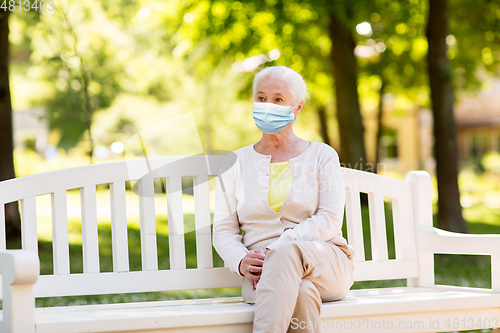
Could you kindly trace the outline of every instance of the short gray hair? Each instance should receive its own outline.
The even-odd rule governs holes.
[[[295,105],[298,105],[301,101],[305,101],[307,95],[307,87],[305,82],[302,76],[297,72],[292,69],[285,66],[273,66],[271,67],[266,67],[256,74],[253,81],[253,93],[255,99],[256,92],[256,88],[259,83],[263,78],[268,77],[274,77],[283,80],[286,84],[289,90],[292,94],[295,100],[294,101]]]

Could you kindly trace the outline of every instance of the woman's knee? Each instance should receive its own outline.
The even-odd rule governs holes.
[[[285,242],[270,251],[266,257],[266,261],[276,261],[281,262],[300,259],[301,257],[299,248],[292,242]]]
[[[311,303],[309,302],[315,303],[316,306],[320,307],[322,302],[320,294],[314,283],[307,279],[302,279],[297,300],[297,303]]]

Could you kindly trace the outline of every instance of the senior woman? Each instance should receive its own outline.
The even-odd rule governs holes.
[[[335,150],[326,144],[306,141],[296,136],[293,130],[293,122],[303,108],[307,87],[301,75],[286,66],[266,67],[255,76],[253,84],[254,97],[253,116],[257,127],[263,132],[261,141],[235,151],[236,161],[226,158],[220,170],[226,170],[219,176],[217,182],[214,221],[214,247],[233,273],[244,276],[242,295],[246,302],[255,304],[254,332],[317,332],[321,330],[320,314],[321,302],[342,299],[353,284],[353,250],[341,235],[345,197],[344,187],[338,156]]]

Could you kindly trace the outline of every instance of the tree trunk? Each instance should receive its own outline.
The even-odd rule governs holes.
[[[458,154],[455,123],[453,109],[453,103],[454,99],[452,81],[452,69],[447,54],[446,38],[449,33],[449,0],[429,0],[429,14],[427,27],[428,49],[428,66],[434,123],[436,170],[439,197],[438,208],[438,228],[459,232],[467,232],[467,227],[463,218],[458,186]]]
[[[9,33],[8,20],[10,12],[4,11],[0,9],[0,181],[13,178],[15,177],[13,158],[13,138],[12,115],[12,109],[9,84],[9,74],[8,70],[9,52],[9,42],[8,37]],[[8,241],[19,238],[20,234],[20,218],[17,200],[16,202],[5,205],[6,231]]]
[[[335,82],[336,104],[341,145],[340,154],[340,159],[343,165],[352,168],[366,170],[366,156],[364,140],[364,128],[362,122],[357,86],[357,62],[354,53],[355,42],[352,31],[342,20],[333,13],[329,13],[329,35],[332,42],[331,58],[333,65],[333,75]]]
[[[317,107],[317,110],[318,118],[320,126],[320,133],[324,143],[331,145],[330,138],[329,138],[327,122],[326,111],[325,106],[321,105]]]

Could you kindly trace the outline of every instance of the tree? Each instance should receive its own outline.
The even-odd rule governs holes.
[[[58,145],[67,150],[76,146],[85,135],[89,143],[87,151],[92,164],[93,143],[91,132],[94,114],[100,109],[110,106],[116,95],[123,88],[118,77],[125,77],[125,59],[120,59],[119,55],[123,58],[129,58],[132,38],[124,31],[116,28],[113,21],[107,18],[101,4],[97,1],[78,2],[67,0],[62,0],[50,15],[42,15],[33,32],[34,46],[31,58],[33,65],[37,66],[53,88],[54,93],[46,95],[44,104],[51,129],[61,130],[61,138]]]
[[[381,81],[374,89],[380,93],[384,91],[417,104],[424,108],[430,108],[431,100],[428,95],[429,74],[425,59],[428,53],[428,43],[425,37],[425,16],[427,16],[427,2],[417,1],[402,2],[379,0],[372,3],[375,7],[371,10],[370,21],[373,28],[373,34],[365,39],[360,41],[358,45],[366,48],[375,46],[382,41],[385,51],[372,53],[370,57],[357,59],[361,66],[360,77],[361,91],[370,77]],[[476,1],[466,0],[450,0],[450,13],[449,32],[442,35],[446,39],[447,53],[454,70],[449,72],[449,76],[453,81],[453,85],[458,93],[477,90],[484,78],[477,75],[477,68],[493,72],[497,69],[500,59],[500,34],[497,29],[500,24],[500,4],[487,0]],[[442,228],[460,230],[460,227],[445,227],[441,224]],[[463,219],[459,218],[451,222],[461,224]],[[441,194],[442,202],[446,194]],[[460,98],[455,98],[455,102]]]
[[[359,169],[365,169],[366,155],[364,140],[364,129],[362,121],[357,85],[357,60],[354,54],[354,49],[356,45],[354,38],[353,28],[348,25],[343,19],[344,15],[337,10],[330,10],[328,31],[332,43],[331,52],[331,60],[333,64],[333,75],[335,83],[336,109],[341,143],[340,156],[341,162],[347,166],[352,167],[360,165]],[[352,13],[352,8],[348,8],[345,13]],[[349,1],[345,4],[349,7]],[[352,19],[349,14],[348,18]]]
[[[450,16],[449,9],[449,0],[429,0],[429,11],[427,29],[427,35],[429,47],[427,59],[434,120],[436,171],[439,197],[438,204],[438,227],[448,230],[459,232],[467,232],[467,228],[462,215],[458,185],[458,150],[456,136],[456,129],[453,111],[454,97],[452,79],[452,69],[447,53],[446,37],[448,37]]]
[[[426,69],[424,65],[427,48],[426,39],[419,33],[425,28],[424,3],[415,1],[401,2],[382,0],[378,0],[367,4],[370,13],[366,18],[372,29],[360,39],[357,45],[357,54],[360,67],[360,76],[359,89],[365,92],[362,96],[365,108],[374,109],[377,102],[377,124],[375,166],[380,162],[380,144],[383,133],[387,129],[382,120],[385,112],[384,94],[392,94],[397,101],[406,101],[425,107],[428,103],[428,85]],[[407,111],[395,109],[392,115]]]
[[[448,51],[448,55],[452,63],[453,71],[452,77],[454,86],[458,92],[477,91],[481,86],[484,80],[484,75],[478,75],[478,68],[489,73],[498,73],[500,61],[500,2],[488,0],[451,0],[450,5],[450,31],[451,35],[447,37]]]
[[[9,29],[8,22],[10,11],[0,9],[0,144],[0,181],[13,178],[15,177],[15,173],[13,159],[13,138],[12,115],[12,108],[9,83]],[[6,228],[7,239],[19,236],[20,230],[20,218],[17,201],[5,206]]]

